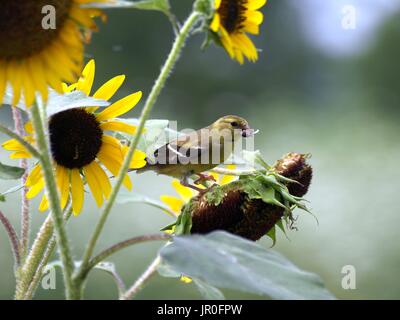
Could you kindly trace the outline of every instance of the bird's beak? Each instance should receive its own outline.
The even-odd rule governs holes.
[[[246,127],[242,129],[242,137],[246,137],[245,138],[253,136],[259,132],[259,130],[255,130],[249,127]]]

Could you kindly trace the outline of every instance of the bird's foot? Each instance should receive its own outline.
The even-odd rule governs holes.
[[[199,173],[200,174],[196,174],[200,177],[194,181],[194,184],[197,185],[202,184],[204,182],[211,181],[216,182],[215,178],[211,175],[207,175]]]

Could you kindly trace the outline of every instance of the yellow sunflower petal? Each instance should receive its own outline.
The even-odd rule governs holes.
[[[248,11],[247,10],[246,15],[247,20],[252,22],[258,25],[260,25],[263,21],[263,14],[259,11]]]
[[[106,174],[99,164],[97,162],[93,161],[90,165],[91,169],[95,175],[103,193],[105,198],[108,199],[111,193],[112,189],[110,181]]]
[[[33,156],[29,153],[24,151],[18,151],[16,152],[15,152],[11,154],[10,154],[9,158],[12,159],[28,159],[32,157]]]
[[[30,199],[34,198],[35,197],[43,190],[45,183],[43,178],[41,178],[36,184],[32,185],[29,189],[29,190],[26,195],[27,198]]]
[[[178,180],[173,180],[172,183],[172,185],[176,191],[180,196],[183,200],[184,202],[188,202],[193,196],[193,193],[191,189],[182,185]]]
[[[36,164],[27,177],[25,185],[28,187],[32,186],[38,182],[43,176],[40,164]]]
[[[84,188],[83,181],[80,174],[79,169],[72,169],[71,172],[71,189],[72,205],[73,213],[75,216],[79,215],[82,209],[84,200]]]
[[[221,0],[215,0],[214,4],[214,8],[217,9],[219,8],[221,4]]]
[[[133,125],[128,124],[120,121],[106,121],[108,122],[103,122],[100,124],[100,128],[104,131],[111,131],[124,132],[133,135],[136,131],[137,127]]]
[[[39,211],[43,212],[44,211],[48,210],[49,206],[49,204],[48,199],[46,195],[43,195],[41,202],[39,206]]]
[[[96,177],[96,175],[93,169],[92,168],[91,164],[87,165],[83,169],[84,174],[90,189],[93,195],[95,200],[98,207],[101,207],[104,201],[103,197],[103,193],[101,189],[101,185],[98,181]]]
[[[12,151],[26,151],[25,147],[15,139],[10,139],[12,140],[8,140],[2,144],[2,146],[5,150]]]
[[[220,26],[220,16],[217,12],[214,16],[214,17],[210,25],[210,29],[215,32],[218,32],[218,30]]]
[[[123,159],[122,156],[118,159],[118,157],[116,161],[115,157],[110,156],[110,152],[109,154],[107,150],[103,145],[98,154],[97,157],[100,161],[114,176],[118,175],[121,168]],[[123,181],[124,186],[129,190],[133,189],[132,188],[132,183],[128,174],[126,174]]]
[[[62,208],[65,208],[66,205],[69,197],[69,170],[66,168],[62,166],[58,165],[56,169],[56,171],[57,185],[60,193],[61,205]]]
[[[95,72],[95,62],[92,58],[87,64],[82,72],[82,75],[78,81],[77,86],[77,90],[83,91],[86,95],[89,95],[93,84]]]
[[[111,79],[104,84],[94,93],[93,97],[98,99],[109,100],[121,86],[125,79],[125,75],[120,75]]]
[[[131,162],[129,168],[134,169],[138,169],[143,167],[147,164],[146,160],[145,160],[147,156],[146,153],[140,150],[136,149],[131,160]],[[129,150],[129,147],[127,146],[122,146],[122,150],[124,157],[125,157]]]
[[[116,102],[98,114],[96,117],[98,121],[102,121],[107,120],[118,117],[119,116],[126,113],[132,109],[140,100],[142,95],[142,91],[139,91],[126,97]]]
[[[31,121],[28,121],[25,125],[24,127],[27,134],[28,134],[32,135],[33,133],[33,126]]]
[[[249,2],[248,0],[247,8],[251,10],[256,10],[262,7],[266,4],[267,0],[250,0]]]
[[[166,195],[162,195],[160,198],[162,202],[166,204],[172,211],[178,214],[181,212],[181,209],[184,204],[184,201],[178,198]]]

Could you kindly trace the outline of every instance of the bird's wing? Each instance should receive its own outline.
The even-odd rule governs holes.
[[[208,143],[205,143],[205,140],[201,141],[201,131],[195,131],[197,132],[190,133],[170,142],[159,148],[154,152],[154,156],[157,164],[178,164],[199,163],[202,155],[208,155],[209,151]]]

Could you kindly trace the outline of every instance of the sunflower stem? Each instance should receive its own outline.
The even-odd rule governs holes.
[[[28,166],[27,159],[20,159],[20,165],[25,171],[21,179],[21,184],[23,185],[21,193],[22,200],[21,209],[21,227],[20,244],[20,248],[21,258],[25,259],[29,245],[30,221],[29,200],[26,196],[28,190],[25,185],[28,174],[27,170]],[[12,107],[12,111],[16,133],[21,137],[25,136],[25,130],[22,122],[22,118],[20,109],[16,107]]]
[[[184,23],[176,37],[171,50],[164,64],[158,77],[153,86],[142,111],[139,124],[135,134],[130,142],[130,146],[119,173],[116,179],[115,185],[108,201],[102,211],[101,215],[86,249],[83,257],[81,266],[74,278],[80,286],[84,281],[84,274],[94,250],[98,239],[116,199],[118,193],[122,185],[124,177],[129,168],[130,163],[140,139],[140,134],[143,130],[146,122],[155,103],[160,93],[180,56],[180,54],[193,27],[199,20],[202,14],[198,12],[192,12]]]
[[[164,233],[156,234],[139,236],[128,239],[115,244],[106,249],[101,252],[96,256],[90,260],[89,264],[86,270],[86,274],[88,272],[99,263],[107,258],[113,254],[128,247],[136,244],[145,242],[150,241],[166,241],[172,239],[171,235]]]
[[[157,269],[161,262],[161,258],[158,254],[157,256],[144,272],[128,290],[121,296],[120,300],[129,300],[133,299],[136,294],[140,291],[152,276],[156,273]]]
[[[44,269],[48,263],[50,258],[52,255],[56,246],[56,238],[52,232],[52,235],[47,242],[47,245],[43,247],[45,247],[45,251],[43,252],[42,259],[40,260],[35,273],[27,290],[24,295],[24,300],[31,300],[39,284],[39,282],[42,277]],[[72,214],[72,205],[69,205],[64,214],[64,219],[66,223]]]
[[[38,150],[29,143],[22,137],[18,134],[4,126],[0,124],[0,132],[1,132],[18,141],[21,145],[27,149],[32,156],[40,160],[42,157]]]
[[[54,228],[53,222],[50,215],[49,215],[44,222],[41,227],[32,245],[32,247],[20,271],[20,277],[17,286],[15,295],[15,299],[19,300],[24,299],[25,295],[34,276],[38,266],[44,254],[45,249],[51,238],[53,234]]]
[[[0,221],[3,225],[7,233],[11,246],[12,251],[14,255],[15,265],[15,269],[16,271],[18,267],[19,269],[21,257],[20,256],[20,250],[18,238],[14,228],[8,218],[0,211]]]
[[[46,193],[48,197],[53,222],[62,265],[64,279],[67,299],[76,299],[80,297],[76,287],[72,279],[72,274],[74,270],[74,265],[63,218],[63,211],[61,206],[51,158],[48,139],[46,137],[41,111],[37,103],[35,103],[31,108],[31,117],[36,137],[38,147],[42,152],[42,156],[40,159],[41,165],[46,187]]]

